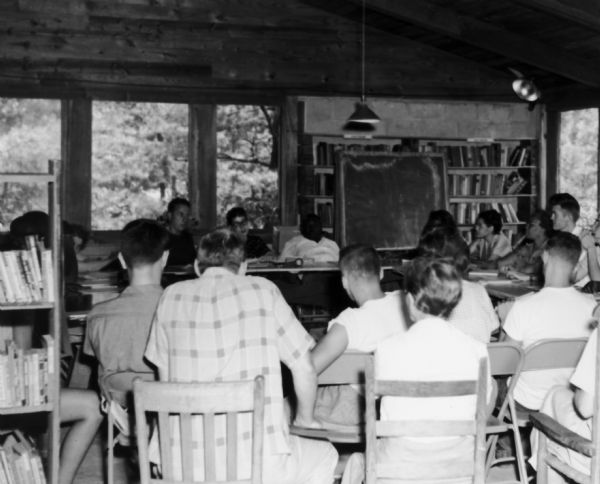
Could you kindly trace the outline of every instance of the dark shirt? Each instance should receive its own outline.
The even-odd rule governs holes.
[[[192,264],[196,257],[196,251],[192,235],[189,232],[185,231],[178,235],[170,233],[169,252],[167,263],[168,266],[177,265],[185,265]]]
[[[245,246],[245,250],[246,258],[252,259],[254,258],[258,258],[268,253],[270,249],[263,240],[263,239],[258,236],[248,234],[246,240]]]

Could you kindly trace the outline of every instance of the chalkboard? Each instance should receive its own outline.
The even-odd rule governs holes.
[[[357,243],[367,244],[379,248],[408,248],[416,246],[420,232],[431,210],[447,208],[445,160],[441,154],[425,153],[382,154],[378,153],[346,153],[340,154],[336,162],[336,226],[338,234],[338,241],[341,246]]]

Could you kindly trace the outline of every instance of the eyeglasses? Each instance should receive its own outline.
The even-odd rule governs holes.
[[[234,227],[243,227],[247,225],[248,225],[248,220],[244,220],[246,219],[242,220],[234,220],[231,225]]]

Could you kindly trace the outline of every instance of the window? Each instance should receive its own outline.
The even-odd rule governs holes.
[[[217,221],[220,225],[225,223],[225,214],[231,208],[238,205],[244,207],[255,227],[260,228],[278,223],[276,214],[278,203],[278,177],[277,164],[273,152],[273,127],[277,123],[276,118],[277,112],[276,108],[251,105],[224,105],[217,108]]]
[[[598,191],[597,183],[598,165],[598,109],[579,110],[563,112],[561,116],[559,171],[559,191],[571,193],[579,202],[581,207],[581,225],[590,226],[596,218],[598,209],[597,205]]]
[[[188,136],[188,106],[183,104],[142,103],[126,102],[93,102],[92,153],[92,230],[119,230],[130,220],[141,217],[156,218],[165,211],[167,203],[176,196],[188,197],[188,177],[187,158]]]
[[[52,100],[24,99],[0,98],[0,172],[43,172],[48,170],[48,159],[60,159],[61,140],[60,136],[61,124],[60,101]],[[8,230],[10,222],[15,218],[30,210],[39,210],[48,211],[46,185],[16,184],[0,184],[0,230]]]

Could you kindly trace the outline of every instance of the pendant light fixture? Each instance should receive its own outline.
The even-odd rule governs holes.
[[[366,103],[365,88],[365,26],[366,0],[362,0],[362,20],[361,53],[361,95],[360,102],[356,103],[354,112],[350,116],[347,121],[347,125],[364,124],[368,124],[372,125],[380,122],[380,118],[370,109]]]
[[[539,89],[535,84],[532,79],[525,77],[522,73],[515,69],[509,67],[508,69],[515,75],[516,79],[512,83],[512,88],[515,94],[522,100],[532,103],[536,102],[541,98],[541,93]]]

